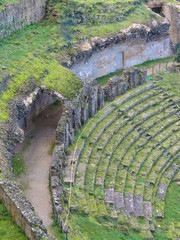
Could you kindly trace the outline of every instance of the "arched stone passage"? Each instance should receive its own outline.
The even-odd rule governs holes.
[[[19,153],[24,161],[25,168],[25,172],[20,175],[16,180],[17,184],[22,188],[26,196],[34,206],[37,214],[42,219],[44,224],[48,229],[52,222],[52,209],[51,198],[49,188],[49,168],[51,164],[51,152],[55,139],[57,124],[61,117],[63,110],[63,99],[59,96],[55,94],[50,92],[46,92],[42,90],[37,90],[36,93],[31,94],[26,100],[24,100],[21,106],[23,108],[19,108],[19,118],[18,123],[20,128],[24,129],[24,139],[22,143],[17,144],[14,149],[14,153]],[[24,107],[24,111],[20,111],[23,109]]]

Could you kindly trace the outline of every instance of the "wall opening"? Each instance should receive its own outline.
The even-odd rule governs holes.
[[[157,14],[158,14],[163,17],[165,17],[165,15],[163,13],[163,4],[159,4],[154,6],[150,9]]]

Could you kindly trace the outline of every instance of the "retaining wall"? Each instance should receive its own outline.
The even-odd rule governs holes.
[[[118,33],[110,38],[105,38],[95,37],[90,39],[86,41],[80,45],[80,52],[78,55],[71,58],[71,61],[69,61],[71,70],[77,74],[82,80],[86,81],[93,78],[97,78],[122,69],[125,68],[140,64],[148,60],[173,56],[174,50],[170,40],[169,33],[170,23],[165,19],[159,23],[155,21],[149,26],[141,24],[134,24],[128,28],[122,30]]]
[[[39,21],[44,17],[45,13],[45,9],[46,1],[44,0],[19,0],[15,3],[9,3],[5,5],[1,10],[0,8],[0,38],[2,38],[23,27],[26,25],[30,25],[32,23]]]

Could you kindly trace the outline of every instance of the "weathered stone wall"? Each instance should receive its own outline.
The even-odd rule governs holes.
[[[177,6],[170,4],[165,4],[167,3],[163,4],[163,13],[168,20],[169,20],[171,24],[170,31],[170,37],[173,44],[180,44],[180,6],[177,5]]]
[[[2,38],[21,28],[26,25],[39,21],[44,17],[45,13],[45,7],[46,1],[44,0],[20,0],[16,2],[18,3],[12,3],[6,4],[4,8],[0,10],[0,38]]]
[[[131,89],[138,86],[140,84],[146,83],[145,82],[147,73],[144,70],[143,72],[138,69],[135,69],[131,68],[133,69],[128,69],[128,71],[125,71],[124,74],[125,78],[115,76],[109,79],[107,85],[103,87],[102,88],[104,92],[105,98],[106,100],[110,100],[110,101],[114,100],[117,95],[121,95],[127,91],[127,89]]]
[[[54,239],[49,236],[48,237],[47,231],[43,225],[42,220],[38,218],[36,214],[34,213],[34,209],[32,205],[25,198],[22,192],[13,181],[9,181],[5,183],[0,182],[0,196],[2,199],[4,204],[8,210],[12,215],[17,224],[24,230],[26,235],[32,240],[43,239],[47,240],[51,240]]]
[[[110,39],[102,38],[97,38],[91,39],[91,42],[87,41],[80,48],[85,50],[84,51],[79,58],[74,61],[70,69],[75,72],[82,80],[86,80],[103,76],[115,71],[145,62],[145,61],[154,59],[168,57],[173,55],[173,51],[169,37],[169,25],[166,20],[158,26],[157,23],[150,28],[146,26],[138,24],[134,24],[128,29],[124,30],[115,37]]]

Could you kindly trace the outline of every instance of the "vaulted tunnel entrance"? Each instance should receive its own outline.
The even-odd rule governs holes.
[[[55,139],[56,130],[58,122],[62,115],[63,109],[63,105],[60,101],[53,97],[49,96],[45,96],[39,95],[36,99],[32,106],[31,110],[27,116],[19,121],[19,124],[24,130],[25,137],[23,142],[16,145],[14,152],[16,154],[22,159],[25,167],[25,171],[18,177],[16,179],[17,184],[22,188],[26,196],[34,206],[35,210],[38,215],[43,221],[43,223],[47,228],[50,232],[49,228],[53,221],[51,217],[52,217],[52,207],[50,194],[49,187],[49,168],[51,163],[52,157],[52,152]]]

